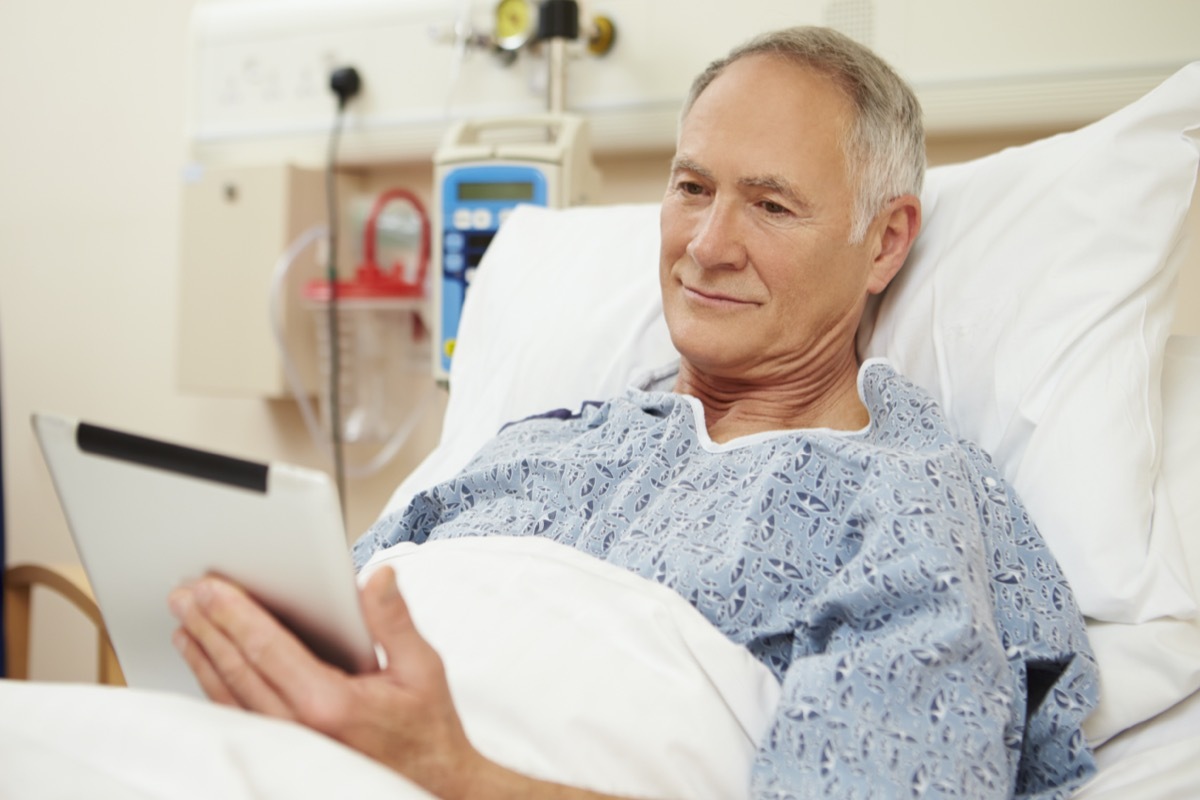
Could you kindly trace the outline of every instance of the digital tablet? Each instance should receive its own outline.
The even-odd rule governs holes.
[[[360,612],[356,581],[347,545],[336,490],[325,472],[277,463],[258,463],[157,440],[54,415],[33,414],[33,425],[71,534],[103,616],[113,647],[128,684],[138,688],[172,690],[203,697],[200,687],[170,641],[178,623],[168,612],[167,597],[173,588],[207,573],[217,573],[243,586],[325,660],[354,673],[375,667],[378,661]]]

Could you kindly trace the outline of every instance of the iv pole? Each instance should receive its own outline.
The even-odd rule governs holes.
[[[568,41],[573,41],[579,37],[579,10],[577,0],[544,0],[538,15],[538,39],[548,43],[548,89],[547,93],[548,111],[557,114],[564,112],[566,105],[566,81],[567,61],[566,46]]]

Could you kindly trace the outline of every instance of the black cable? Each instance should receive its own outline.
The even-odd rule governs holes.
[[[336,487],[344,517],[346,506],[344,452],[340,404],[340,336],[338,314],[338,278],[337,257],[338,241],[337,230],[338,226],[336,192],[336,151],[343,115],[340,104],[330,137],[326,176],[326,194],[328,225],[328,245],[329,249],[326,274],[329,290],[327,309],[327,321],[329,356],[329,379],[328,391],[329,415]]]
[[[327,307],[327,322],[329,337],[329,412],[336,487],[344,519],[347,512],[345,464],[340,397],[340,375],[341,369],[338,306],[338,209],[336,191],[337,150],[344,117],[345,106],[350,98],[357,94],[362,84],[354,67],[345,67],[332,71],[329,86],[339,99],[329,142],[326,175],[326,194],[328,225],[328,246],[327,279],[329,286],[329,297]]]

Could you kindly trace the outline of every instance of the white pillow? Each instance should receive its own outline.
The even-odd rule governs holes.
[[[414,492],[455,474],[505,423],[556,408],[578,409],[581,401],[603,399],[621,392],[635,376],[677,358],[663,319],[658,278],[659,204],[632,204],[555,210],[536,206],[520,206],[514,210],[490,245],[467,294],[450,371],[450,394],[438,447],[400,484],[383,513],[405,505]]]
[[[621,796],[730,799],[747,796],[757,743],[768,730],[781,689],[771,672],[744,648],[731,642],[682,597],[668,588],[565,545],[532,536],[436,540],[419,546],[405,543],[380,552],[363,570],[363,579],[382,563],[392,566],[418,629],[441,654],[455,703],[471,742],[488,757],[528,775]]]
[[[1200,689],[1200,615],[1188,620],[1158,619],[1136,625],[1108,622],[1090,622],[1087,629],[1102,673],[1100,703],[1085,725],[1089,740],[1094,746],[1129,728],[1156,715]],[[1193,598],[1200,596],[1200,413],[1200,336],[1172,336],[1168,342],[1163,374],[1163,448],[1161,466],[1155,485],[1155,514],[1151,537],[1167,537],[1183,546],[1177,561],[1190,576]]]
[[[859,335],[864,356],[884,355],[943,403],[960,432],[992,453],[1027,504],[1090,617],[1125,622],[1192,614],[1197,607],[1175,562],[1169,535],[1150,535],[1161,438],[1159,380],[1173,303],[1170,292],[1179,268],[1181,236],[1196,176],[1197,150],[1185,133],[1200,123],[1200,63],[1186,68],[1139,102],[1089,127],[968,163],[929,170],[924,196],[925,226],[909,262]],[[455,471],[507,420],[614,394],[639,370],[673,356],[659,303],[657,205],[561,209],[519,208],[492,243],[467,298],[451,375],[451,396],[439,449],[395,494],[388,509],[404,503],[414,490]]]
[[[873,329],[866,325],[859,340],[865,356],[885,355],[941,402],[964,436],[977,442],[996,459],[1029,508],[1068,577],[1086,614],[1122,623],[1192,614],[1196,607],[1176,566],[1150,535],[1161,436],[1159,387],[1163,351],[1174,310],[1172,292],[1181,259],[1181,240],[1196,178],[1198,153],[1189,133],[1200,124],[1200,62],[1185,68],[1141,100],[1086,128],[963,164],[932,169],[923,199],[925,227],[908,262],[882,303]]]

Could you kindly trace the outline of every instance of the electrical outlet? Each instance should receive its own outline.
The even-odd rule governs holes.
[[[214,137],[257,135],[301,134],[327,130],[336,107],[336,99],[328,87],[329,72],[340,63],[336,43],[310,36],[281,40],[262,40],[209,48],[204,54],[197,78],[197,117],[202,123],[202,133]]]

